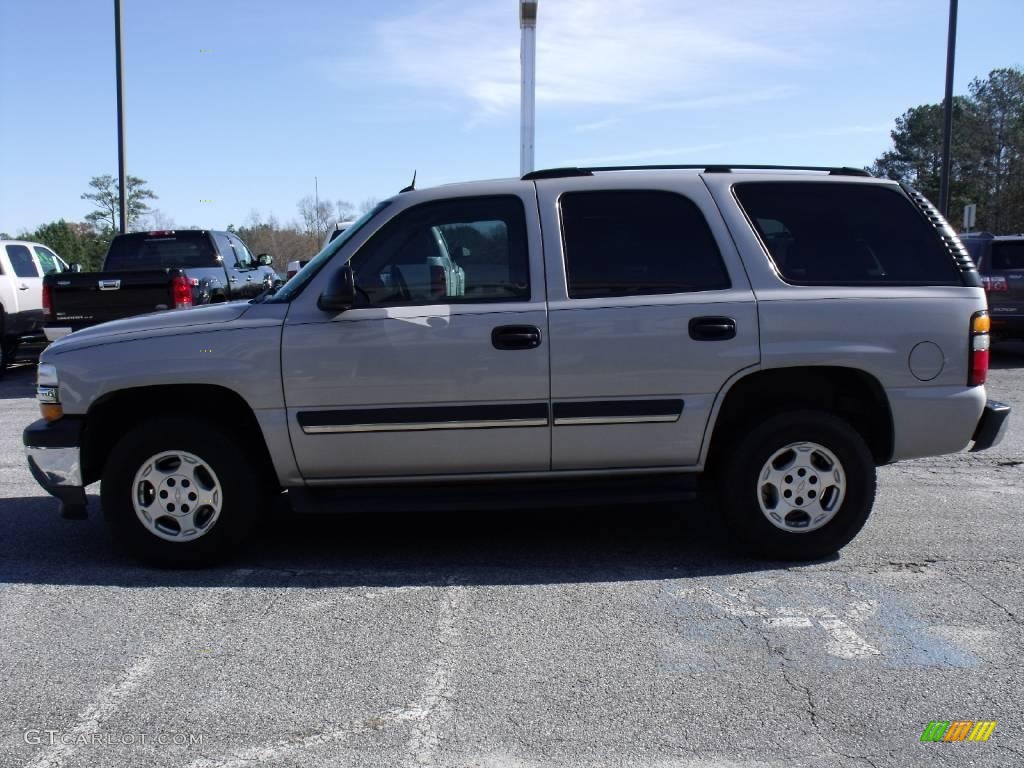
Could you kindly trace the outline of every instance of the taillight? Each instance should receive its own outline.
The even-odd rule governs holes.
[[[1001,292],[1008,292],[1008,284],[1006,278],[1002,276],[982,276],[981,278],[983,287],[986,292],[996,293]]]
[[[297,270],[293,270],[289,269],[287,272],[287,279],[291,279],[296,273],[297,275]]]
[[[44,320],[54,320],[52,305],[52,287],[44,282],[42,290],[42,307]]]
[[[985,384],[989,365],[990,332],[990,319],[987,311],[980,311],[973,314],[971,318],[968,386],[977,386]]]
[[[430,281],[430,290],[432,298],[443,298],[448,296],[446,272],[444,267],[439,265],[432,265],[429,267]]]
[[[192,280],[183,275],[176,275],[171,282],[171,292],[175,308],[180,309],[192,307],[193,303],[192,288]]]

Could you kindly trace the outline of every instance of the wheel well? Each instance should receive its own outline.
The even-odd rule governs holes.
[[[85,484],[101,479],[106,459],[117,442],[129,431],[145,421],[160,416],[179,414],[208,421],[230,433],[237,439],[241,450],[248,451],[259,468],[258,475],[277,486],[276,473],[262,431],[251,408],[240,395],[224,387],[213,385],[168,385],[133,388],[109,393],[94,402],[87,413],[82,440],[82,471]]]
[[[876,378],[860,370],[841,367],[795,367],[760,371],[748,375],[735,383],[727,393],[716,420],[708,460],[709,467],[714,467],[722,453],[741,436],[744,427],[780,411],[795,408],[810,408],[823,410],[844,418],[863,436],[877,465],[887,463],[892,456],[894,439],[891,412],[884,390]]]

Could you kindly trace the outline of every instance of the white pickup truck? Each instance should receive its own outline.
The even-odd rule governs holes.
[[[42,333],[43,314],[42,309],[42,279],[44,275],[69,271],[69,266],[54,251],[39,243],[15,240],[0,240],[0,374],[5,369],[23,339],[35,333]]]

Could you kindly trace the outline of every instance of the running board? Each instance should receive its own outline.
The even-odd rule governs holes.
[[[295,511],[308,514],[328,514],[352,512],[442,512],[455,511],[540,509],[619,506],[627,504],[650,504],[693,500],[697,495],[698,474],[694,473],[634,475],[613,478],[599,477],[473,481],[450,483],[347,485],[335,487],[292,488],[287,491],[287,499]]]

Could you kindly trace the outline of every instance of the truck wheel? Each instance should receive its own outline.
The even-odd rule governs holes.
[[[8,365],[11,358],[8,347],[8,340],[5,335],[5,310],[0,306],[0,377],[2,377]]]
[[[742,543],[756,555],[772,559],[793,560],[819,559],[835,553],[855,537],[867,520],[874,501],[876,486],[875,464],[863,437],[845,421],[827,412],[797,410],[780,413],[752,427],[737,441],[725,466],[721,490],[729,526]]]
[[[162,417],[144,423],[123,436],[109,456],[102,477],[101,498],[104,514],[116,542],[150,563],[174,567],[193,567],[211,564],[227,557],[241,545],[265,502],[261,492],[263,486],[254,475],[255,462],[246,462],[244,450],[228,434],[201,421]]]

